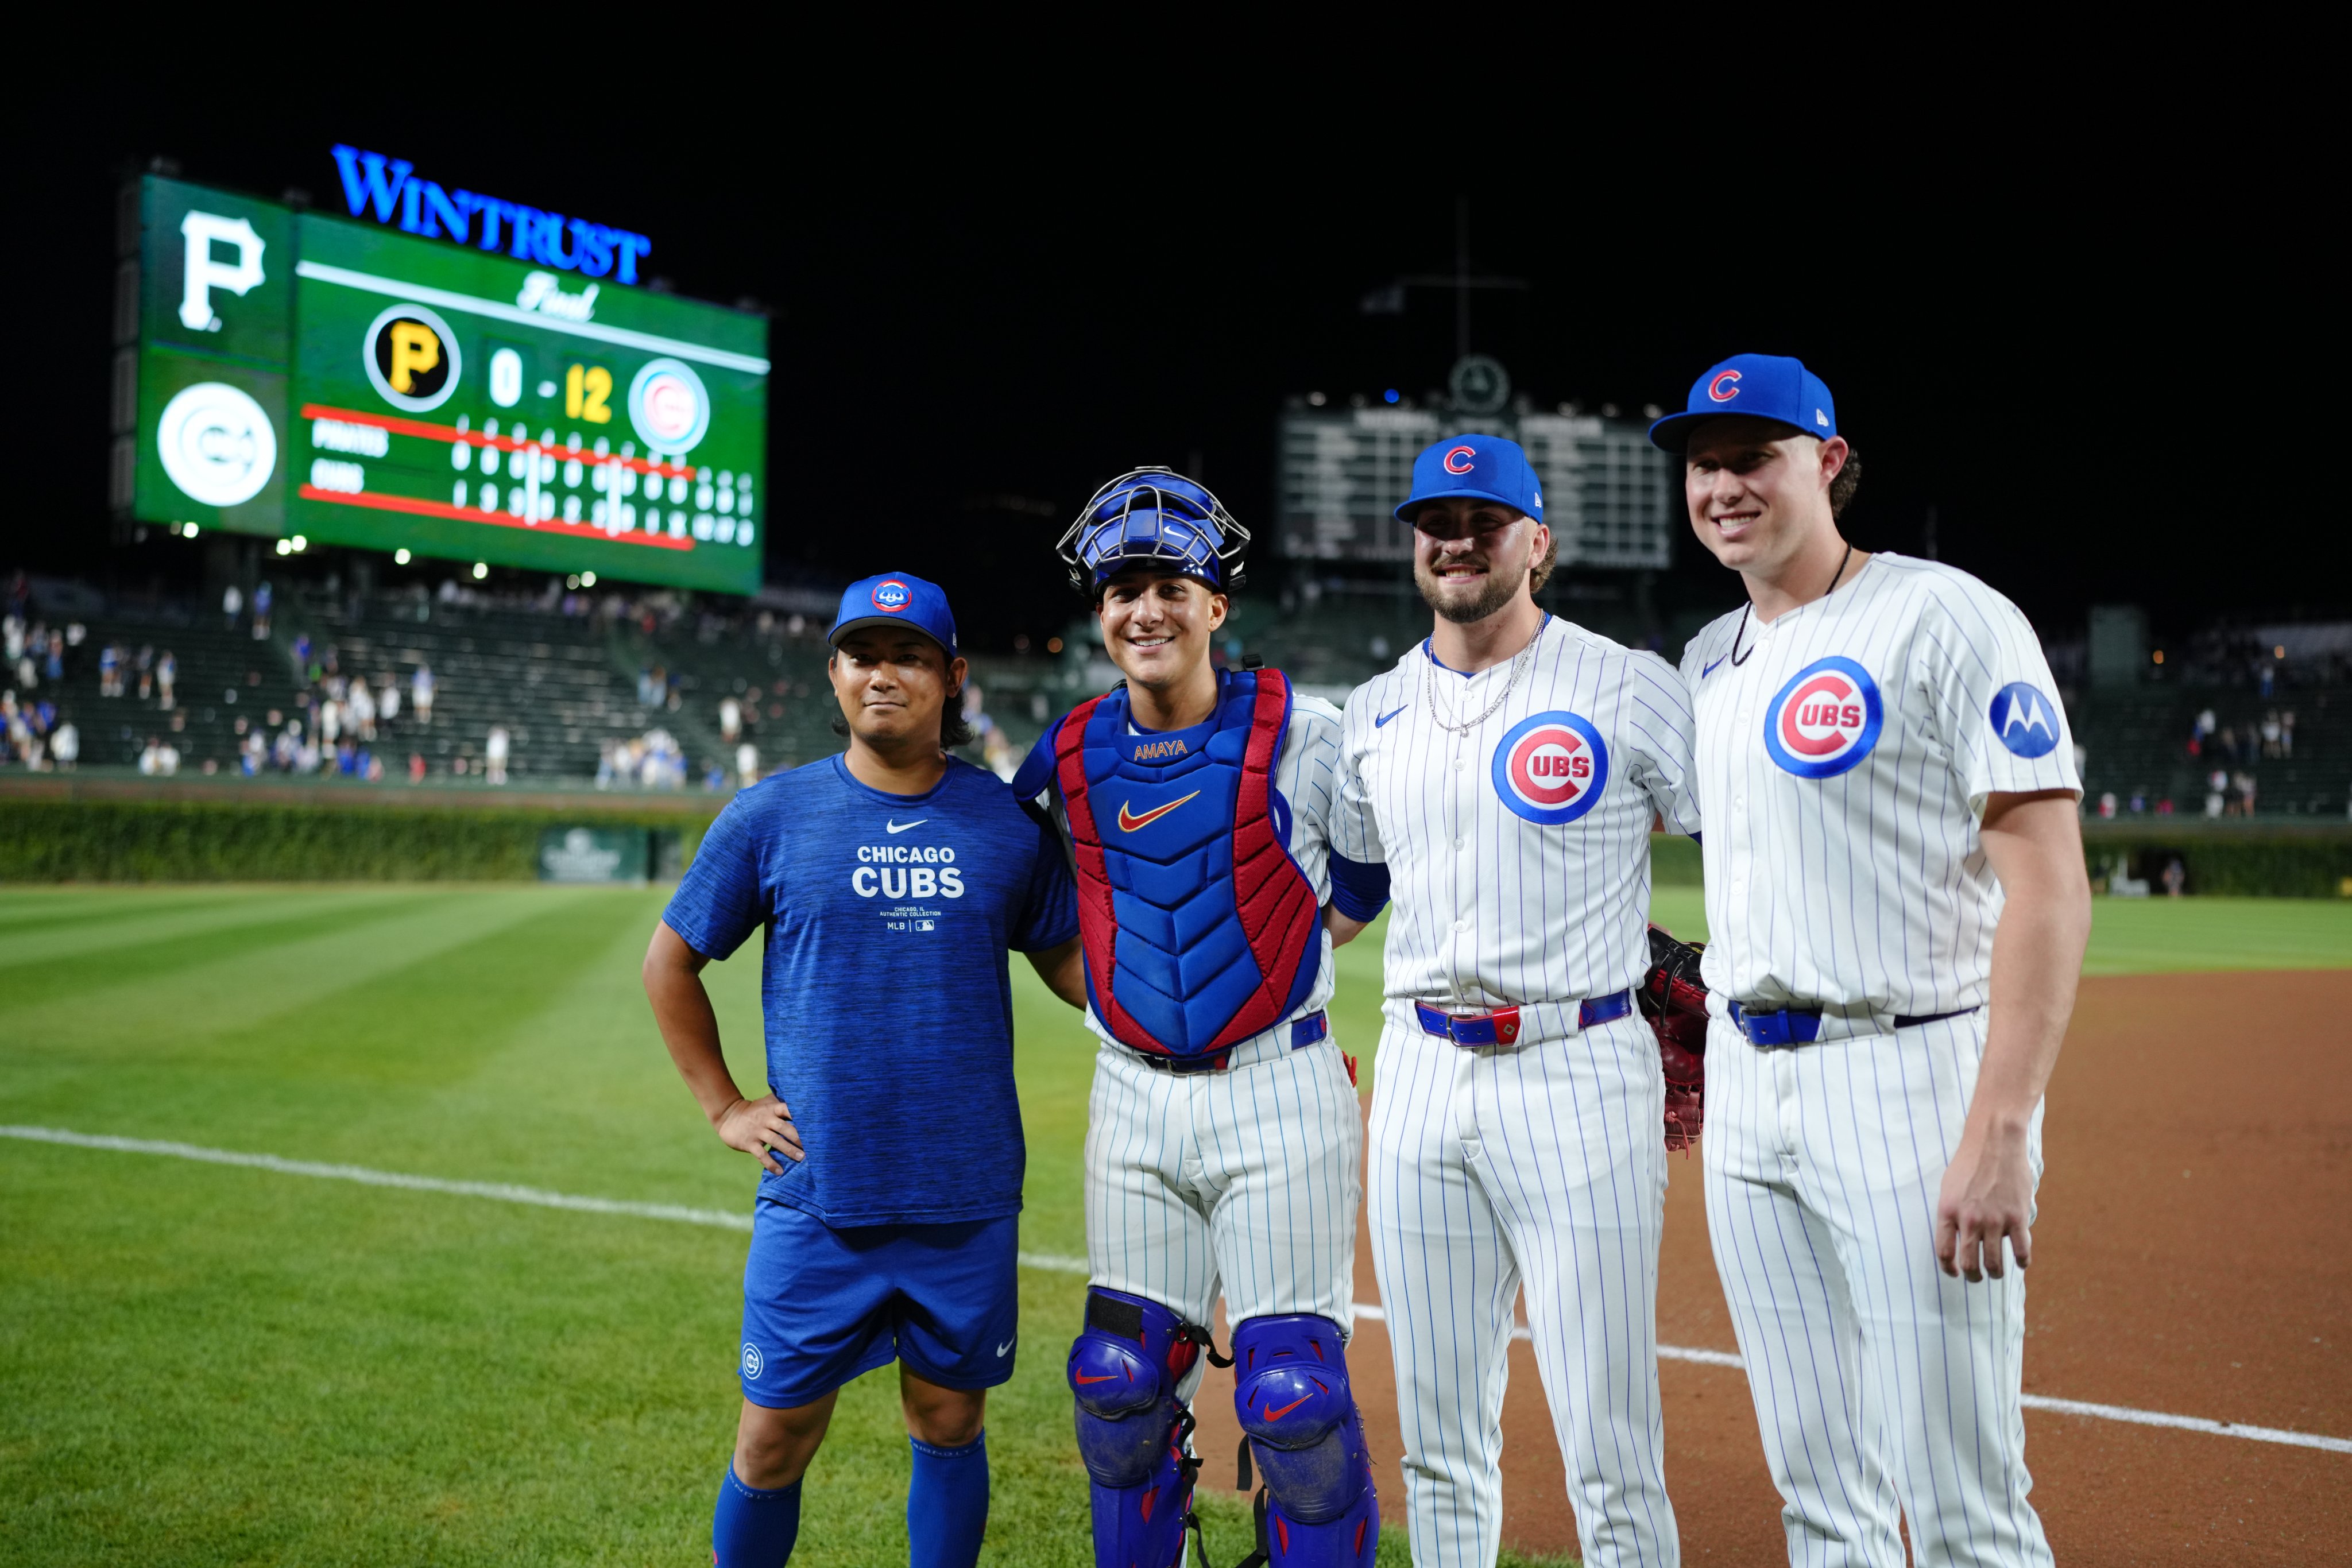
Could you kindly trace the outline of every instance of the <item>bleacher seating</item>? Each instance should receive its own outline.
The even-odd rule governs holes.
[[[85,641],[67,655],[65,678],[26,695],[50,699],[79,732],[81,767],[135,766],[150,737],[167,742],[180,754],[182,771],[197,772],[207,759],[229,768],[237,744],[236,719],[263,725],[270,709],[292,715],[297,688],[289,662],[274,643],[254,640],[243,624],[231,631],[223,617],[188,612],[184,607],[161,605],[84,617]],[[177,665],[174,707],[163,709],[159,690],[143,702],[138,696],[137,654],[150,648],[158,661],[168,651]],[[100,649],[110,642],[125,645],[124,696],[101,697]]]
[[[2352,770],[2352,688],[2331,686],[2283,687],[2265,699],[2252,686],[2147,685],[2085,689],[2069,695],[2069,716],[2077,743],[2085,747],[2084,785],[2090,802],[2111,791],[2125,812],[2137,791],[2151,811],[2167,798],[2179,816],[2201,815],[2210,771],[2244,772],[2255,778],[2257,814],[2346,815]],[[2265,714],[2295,714],[2293,758],[2262,758],[2258,732]],[[2216,718],[2216,735],[2204,740],[2200,756],[2191,758],[2187,747],[2200,714],[2210,707]],[[2218,730],[2226,726],[2239,737],[2242,760],[2232,761],[2218,752]]]

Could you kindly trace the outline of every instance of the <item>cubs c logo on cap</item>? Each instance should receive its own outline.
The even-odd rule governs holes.
[[[871,594],[871,601],[877,609],[891,613],[897,613],[906,609],[911,600],[911,592],[906,584],[895,579],[886,580],[877,585]]]
[[[1739,389],[1737,383],[1742,379],[1742,372],[1737,370],[1727,370],[1717,374],[1708,384],[1707,394],[1710,399],[1718,402],[1730,401],[1738,396]]]
[[[1471,472],[1475,465],[1470,459],[1475,455],[1475,449],[1467,445],[1458,445],[1449,450],[1443,458],[1443,465],[1447,472],[1458,475]]]
[[[1493,753],[1492,776],[1496,791],[1507,808],[1526,820],[1542,825],[1560,825],[1578,820],[1597,803],[1606,785],[1609,767],[1606,747],[1596,727],[1580,716],[1562,709],[1531,716],[1508,731]]]
[[[2056,706],[2033,685],[2023,682],[2013,682],[2002,687],[1993,697],[1988,712],[1992,729],[2005,747],[2016,755],[2030,759],[2046,756],[2058,746],[2062,726]]]
[[[1883,726],[1883,704],[1875,681],[1857,662],[1832,655],[1811,664],[1790,679],[1767,706],[1763,738],[1771,759],[1785,771],[1801,778],[1827,779],[1856,767],[1874,748]]]

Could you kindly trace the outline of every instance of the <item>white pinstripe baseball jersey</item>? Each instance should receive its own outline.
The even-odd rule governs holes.
[[[1661,1132],[1664,1086],[1655,1039],[1634,1016],[1580,1028],[1574,1002],[1622,991],[1644,970],[1653,814],[1682,832],[1699,826],[1687,784],[1693,735],[1686,692],[1665,662],[1549,617],[1521,657],[1466,676],[1438,664],[1426,643],[1349,698],[1334,852],[1388,866],[1393,906],[1385,950],[1387,1007],[1369,1127],[1367,1192],[1373,1253],[1399,1390],[1409,1529],[1416,1563],[1468,1568],[1492,1563],[1500,1541],[1499,1428],[1514,1300],[1523,1291],[1579,1526],[1580,1555],[1596,1568],[1675,1568],[1677,1531],[1664,1489],[1654,1306],[1666,1171]],[[1542,1005],[1512,1043],[1470,1049],[1423,1032],[1414,1000],[1458,1012]]]
[[[1697,722],[1696,793],[1706,818],[1703,851],[1709,941],[1702,973],[1716,998],[1758,1003],[1820,1002],[1832,1010],[1925,1016],[1980,1005],[1987,998],[1993,933],[2003,897],[1979,840],[1978,822],[1988,793],[2079,789],[2064,714],[2039,643],[2021,612],[1976,578],[1938,564],[1881,552],[1832,593],[1763,624],[1736,613],[1717,619],[1688,643],[1682,661]]]
[[[1330,827],[1332,849],[1350,861],[1386,862],[1394,906],[1386,939],[1386,994],[1393,1003],[1414,998],[1458,1010],[1605,997],[1633,984],[1648,963],[1649,835],[1654,812],[1675,831],[1696,832],[1700,821],[1687,786],[1693,732],[1687,691],[1666,663],[1549,616],[1524,656],[1465,676],[1437,663],[1426,642],[1350,695],[1346,714],[1340,802]],[[1437,721],[1462,725],[1486,715],[1461,735]]]

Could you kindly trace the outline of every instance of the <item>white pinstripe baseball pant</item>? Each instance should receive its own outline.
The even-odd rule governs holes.
[[[2052,1556],[2027,1494],[2021,1389],[2025,1280],[2017,1269],[1974,1285],[1941,1274],[1934,1254],[1935,1204],[1976,1082],[1987,1019],[1981,1010],[1898,1032],[1785,1049],[1759,1050],[1720,1019],[1710,1027],[1704,1164],[1709,1230],[1782,1509],[1790,1563],[1804,1568],[1902,1568],[1896,1510],[1908,1519],[1916,1558],[1922,1564],[2049,1564]],[[2037,1107],[2031,1145],[2039,1177],[2041,1113]]]
[[[1422,1568],[1491,1568],[1500,1546],[1500,1427],[1515,1300],[1524,1284],[1537,1361],[1566,1469],[1583,1561],[1591,1568],[1672,1568],[1680,1562],[1677,1531],[1664,1483],[1654,1312],[1666,1170],[1662,1132],[1664,1083],[1655,1038],[1637,1016],[1612,1021],[1568,1038],[1469,1050],[1424,1034],[1391,1003],[1377,1061],[1368,1173],[1372,1251],[1396,1366],[1412,1560]]]
[[[1151,1299],[1204,1325],[1222,1290],[1231,1324],[1270,1314],[1319,1314],[1351,1333],[1355,1235],[1363,1135],[1358,1096],[1332,1039],[1291,1051],[1286,1027],[1235,1050],[1236,1065],[1223,1072],[1180,1075],[1156,1071],[1122,1048],[1103,1044],[1097,1054],[1086,1146],[1087,1260],[1093,1284]],[[1181,1392],[1189,1399],[1203,1361]]]

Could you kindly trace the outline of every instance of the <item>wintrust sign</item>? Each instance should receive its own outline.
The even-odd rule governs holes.
[[[446,189],[436,182],[416,177],[411,162],[339,144],[331,148],[350,213],[425,237],[439,237],[489,252],[504,251],[516,259],[627,285],[638,283],[637,262],[650,251],[651,240],[641,235],[460,189]]]

